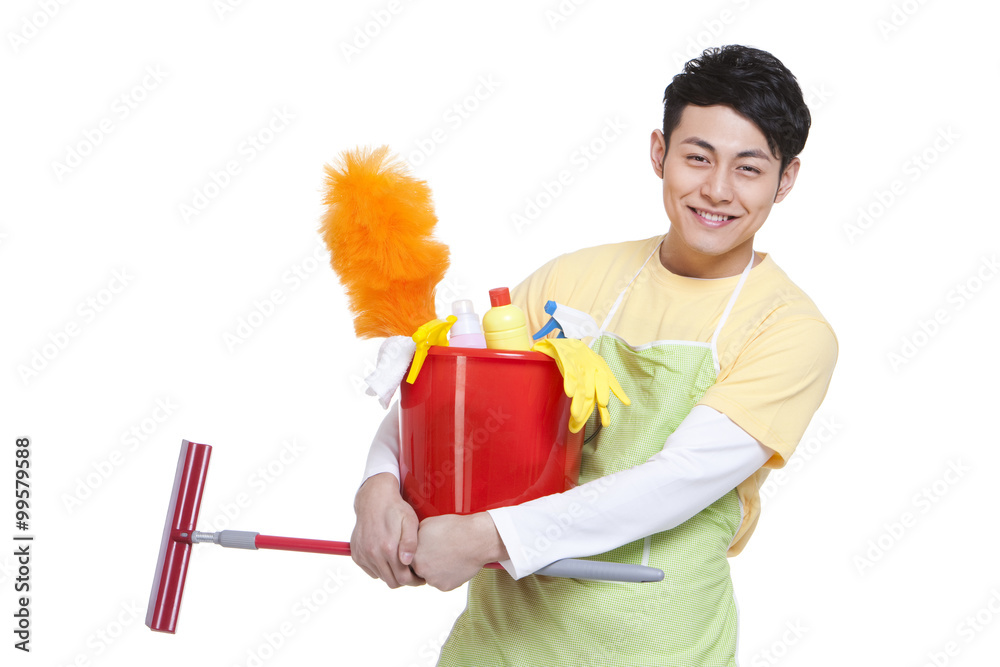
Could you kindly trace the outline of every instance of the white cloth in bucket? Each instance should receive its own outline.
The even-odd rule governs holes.
[[[405,336],[394,336],[386,339],[382,344],[379,350],[375,370],[365,378],[367,385],[366,394],[378,397],[380,405],[384,408],[388,408],[393,395],[405,376],[415,353],[416,345],[412,338]]]

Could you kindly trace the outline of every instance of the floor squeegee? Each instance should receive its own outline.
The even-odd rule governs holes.
[[[211,446],[184,441],[182,443],[146,615],[145,624],[154,631],[175,633],[188,565],[194,544],[209,542],[228,547],[247,549],[270,549],[350,556],[350,542],[343,542],[269,536],[247,531],[227,530],[216,532],[195,531],[211,453]],[[663,571],[639,565],[563,558],[541,569],[535,574],[601,581],[634,582],[654,582],[663,580]],[[486,568],[501,568],[498,563],[489,563]]]

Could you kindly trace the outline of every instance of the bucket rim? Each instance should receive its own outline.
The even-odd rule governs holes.
[[[487,359],[513,359],[525,361],[546,362],[555,362],[552,358],[540,352],[512,350],[473,348],[450,346],[431,346],[428,350],[428,356],[449,357],[465,357]]]

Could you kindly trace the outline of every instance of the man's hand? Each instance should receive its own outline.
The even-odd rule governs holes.
[[[382,579],[391,588],[407,585],[415,586],[425,584],[424,580],[416,576],[410,568],[417,548],[419,521],[412,507],[402,499],[397,478],[390,473],[381,473],[368,478],[358,491],[355,500],[356,523],[351,539],[352,558],[370,577]]]
[[[413,560],[413,571],[429,584],[443,591],[452,590],[467,582],[487,563],[507,559],[508,555],[490,515],[485,512],[469,515],[447,515],[425,518],[419,525],[419,544]]]

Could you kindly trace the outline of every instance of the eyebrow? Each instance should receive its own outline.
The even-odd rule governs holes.
[[[755,158],[770,161],[771,157],[759,148],[747,149],[740,152],[735,156],[738,158]],[[714,146],[705,140],[698,137],[689,137],[680,142],[683,144],[692,144],[714,153],[717,152]]]

